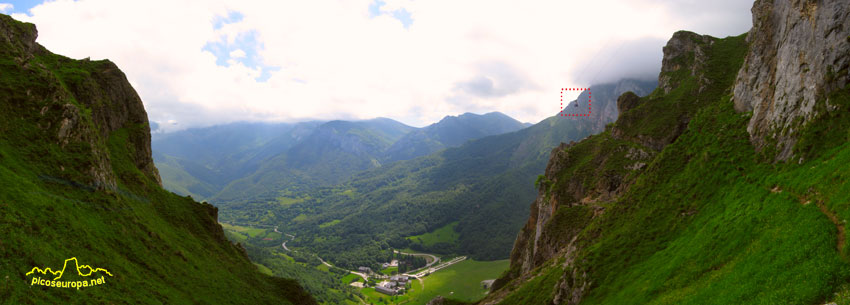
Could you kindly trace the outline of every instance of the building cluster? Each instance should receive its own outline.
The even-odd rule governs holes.
[[[395,295],[403,293],[402,290],[405,289],[406,284],[409,282],[409,277],[405,275],[397,275],[389,278],[389,280],[382,282],[375,286],[375,290],[381,293],[388,295]]]
[[[382,268],[385,269],[389,267],[397,267],[398,265],[398,260],[392,260],[391,262],[385,263],[382,264]]]

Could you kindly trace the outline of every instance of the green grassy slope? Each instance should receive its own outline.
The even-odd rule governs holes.
[[[18,22],[5,15],[0,15],[0,34],[9,39],[0,39],[0,219],[0,302],[12,304],[103,303],[234,304],[281,303],[310,304],[315,303],[294,280],[271,277],[259,273],[240,248],[228,242],[216,221],[217,208],[164,191],[155,180],[155,172],[137,163],[145,158],[145,137],[149,137],[146,115],[127,111],[127,100],[132,101],[135,94],[122,91],[122,86],[130,87],[122,73],[109,61],[77,61],[53,54],[34,43],[35,29],[33,25]],[[26,273],[34,267],[61,268],[64,260],[75,256],[79,263],[108,270],[105,284],[80,290],[32,286]]]
[[[179,160],[175,157],[162,155],[155,158],[156,165],[162,178],[163,188],[184,196],[192,196],[193,199],[202,200],[207,197],[213,195],[216,189],[213,185],[200,179],[195,176],[188,173]]]
[[[432,246],[438,243],[447,243],[452,244],[457,243],[458,235],[455,229],[458,223],[457,222],[453,222],[430,232],[418,235],[407,237],[405,238],[412,242],[420,244],[420,247],[425,246]]]
[[[495,279],[508,267],[509,261],[507,260],[488,261],[484,262],[471,260],[465,260],[441,270],[423,278],[425,289],[411,301],[411,304],[425,304],[429,301],[439,296],[450,299],[467,302],[473,302],[479,300],[485,296],[488,290],[483,288],[482,281]]]
[[[684,68],[670,75],[682,83],[667,95],[660,90],[641,100],[640,106],[625,114],[607,131],[568,149],[562,162],[568,165],[556,175],[562,183],[545,186],[552,192],[568,196],[566,181],[578,181],[590,189],[608,177],[619,174],[632,184],[628,190],[614,201],[597,203],[605,212],[597,218],[583,212],[587,206],[560,207],[549,230],[578,234],[575,272],[563,269],[563,257],[555,256],[532,272],[528,281],[519,281],[519,266],[514,265],[505,277],[503,304],[549,304],[555,295],[553,288],[562,276],[575,283],[590,282],[581,304],[820,304],[835,299],[834,292],[845,291],[850,275],[844,230],[850,211],[850,105],[850,87],[841,88],[829,96],[830,103],[838,108],[823,112],[806,127],[795,150],[808,161],[773,164],[772,152],[755,152],[746,129],[751,114],[734,112],[729,89],[747,48],[743,36],[714,40],[708,52],[708,61],[703,72],[710,84],[699,92],[699,81]],[[681,117],[689,118],[684,132],[655,156],[642,172],[630,173],[623,168],[630,163],[616,147],[637,144],[620,139],[662,138],[679,124]],[[582,158],[588,151],[601,151],[601,156]],[[572,276],[587,272],[585,279]],[[612,136],[619,129],[621,137]]]

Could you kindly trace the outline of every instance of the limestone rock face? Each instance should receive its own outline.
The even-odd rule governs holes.
[[[663,48],[663,57],[661,70],[658,80],[658,89],[665,95],[680,87],[684,79],[696,79],[696,87],[695,94],[701,93],[711,84],[711,80],[705,77],[704,71],[708,57],[707,53],[718,39],[705,35],[701,35],[686,31],[680,31],[675,33]],[[668,122],[670,127],[663,131],[653,135],[645,134],[632,134],[632,131],[638,129],[647,119],[651,119],[651,114],[643,113],[625,113],[630,110],[639,107],[639,97],[634,94],[624,94],[617,99],[617,104],[619,115],[616,126],[612,129],[612,134],[615,138],[635,142],[658,151],[673,142],[686,130],[690,117],[684,114],[675,119]]]
[[[774,144],[777,152],[776,160],[786,160],[791,157],[796,138],[795,132],[815,116],[815,104],[830,92],[847,84],[850,61],[850,4],[845,0],[810,1],[806,0],[757,0],[752,8],[753,26],[747,38],[751,47],[738,74],[734,87],[734,99],[736,111],[752,111],[753,115],[747,128],[752,142],[759,151]]]
[[[670,72],[675,72],[685,68],[692,76],[698,76],[705,64],[706,57],[705,48],[710,47],[714,40],[711,36],[701,35],[692,32],[684,31],[677,31],[663,48],[663,54],[661,72],[659,78],[659,88],[663,88],[665,95],[679,85],[674,78],[669,75]],[[702,77],[701,80],[706,80]]]
[[[16,105],[19,111],[28,112],[27,107],[33,107],[39,118],[38,126],[56,140],[60,148],[76,152],[83,146],[89,158],[83,158],[72,164],[62,165],[61,170],[68,166],[78,167],[88,177],[88,181],[73,181],[101,189],[113,189],[117,187],[116,176],[112,167],[108,142],[113,133],[121,129],[126,129],[128,133],[125,143],[121,143],[127,150],[134,165],[146,176],[161,185],[161,180],[153,162],[147,113],[139,96],[129,83],[126,77],[115,64],[107,60],[98,61],[76,60],[53,54],[36,42],[37,31],[34,25],[15,21],[9,16],[0,14],[0,45],[4,56],[8,56],[15,61],[15,65],[7,68],[12,72],[31,76],[31,81],[10,89],[15,95],[0,98],[0,102]]]

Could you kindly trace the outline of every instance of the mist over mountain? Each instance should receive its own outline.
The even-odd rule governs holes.
[[[319,252],[322,257],[342,266],[353,267],[371,260],[365,253],[371,252],[382,243],[401,248],[407,247],[433,253],[454,253],[470,255],[477,259],[495,259],[507,257],[516,232],[527,215],[527,206],[519,203],[534,199],[534,179],[544,167],[551,148],[566,140],[578,140],[603,130],[606,124],[617,116],[616,97],[629,90],[646,95],[655,87],[655,81],[622,80],[616,83],[592,86],[594,109],[590,117],[573,117],[553,116],[530,127],[509,133],[481,138],[422,157],[392,163],[355,174],[343,183],[306,192],[274,192],[256,193],[250,200],[213,202],[222,207],[222,218],[233,223],[260,225],[279,225],[281,229],[297,233],[293,243]],[[430,232],[453,223],[459,239],[447,243],[432,245],[411,243],[405,237]],[[586,91],[577,100],[587,100]]]
[[[340,183],[355,173],[396,161],[410,159],[462,144],[468,140],[523,129],[525,125],[501,113],[476,114],[466,113],[459,116],[448,116],[438,122],[423,128],[411,127],[387,118],[358,121],[342,121],[290,123],[240,123],[184,130],[172,133],[154,134],[152,142],[155,161],[160,168],[166,188],[182,195],[191,195],[198,200],[207,199],[216,202],[246,201],[269,192],[299,192],[312,188]]]
[[[438,122],[409,133],[391,146],[385,153],[384,160],[391,161],[405,160],[430,154],[448,147],[456,147],[470,140],[492,135],[502,134],[514,131],[530,126],[522,123],[504,114],[496,112],[479,115],[468,112],[458,116],[446,116]]]
[[[306,122],[291,124],[239,123],[203,128],[195,128],[164,134],[152,134],[153,157],[160,171],[165,188],[182,195],[190,195],[199,200],[207,198],[214,195],[235,178],[243,177],[257,170],[261,162],[291,148],[302,140],[321,124],[320,122]]]

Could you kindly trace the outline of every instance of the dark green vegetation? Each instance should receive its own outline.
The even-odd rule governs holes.
[[[356,288],[349,285],[351,281],[345,283],[344,279],[351,274],[339,268],[329,268],[321,263],[315,256],[299,252],[285,252],[279,247],[264,247],[254,246],[249,243],[245,247],[252,261],[269,269],[272,274],[277,277],[297,279],[307,292],[322,304],[338,304],[355,303],[356,297],[361,295]]]
[[[426,266],[427,262],[426,258],[422,256],[416,256],[408,254],[399,254],[392,252],[392,256],[390,257],[390,261],[394,260],[398,260],[398,266],[395,270],[391,270],[391,273],[405,273],[409,271],[415,270]]]
[[[577,295],[583,304],[821,304],[832,300],[847,303],[850,264],[847,256],[845,226],[850,212],[850,89],[847,85],[825,97],[836,108],[821,112],[806,126],[794,150],[805,159],[801,162],[773,163],[775,151],[755,152],[746,129],[751,114],[735,112],[729,91],[747,50],[744,36],[716,39],[704,44],[706,62],[695,75],[687,68],[667,73],[678,85],[666,95],[660,88],[625,113],[607,130],[566,149],[552,159],[563,167],[541,179],[541,192],[561,198],[556,214],[542,235],[561,236],[550,242],[562,250],[574,235],[577,252],[567,258],[576,261],[563,270],[565,257],[557,254],[535,264],[539,267],[522,276],[519,256],[530,251],[532,242],[513,251],[518,256],[499,284],[503,304],[550,304],[560,290],[552,288],[565,281],[567,290],[561,290],[561,300]],[[625,191],[613,200],[578,204],[576,185],[589,197],[600,196],[601,186],[626,185]],[[651,151],[653,145],[661,148],[640,172],[625,168],[635,162],[626,156],[629,147]],[[684,68],[695,65],[693,53],[677,59]],[[520,235],[533,242],[534,230],[527,227]],[[597,217],[588,210],[603,211]]]
[[[428,253],[468,255],[481,261],[507,258],[517,232],[528,215],[526,203],[535,198],[534,179],[544,168],[551,149],[563,141],[578,140],[604,128],[604,115],[617,115],[613,104],[619,88],[626,87],[648,94],[655,82],[630,81],[593,87],[594,105],[609,110],[590,120],[552,117],[532,126],[515,132],[472,140],[463,145],[411,160],[400,161],[355,174],[349,181],[335,186],[320,188],[285,204],[278,200],[252,201],[237,205],[222,205],[222,219],[233,223],[272,227],[279,224],[282,231],[297,233],[292,245],[305,247],[336,265],[347,268],[372,265],[385,258],[374,256],[390,248],[407,248]],[[425,234],[445,227],[456,222],[452,239],[423,243],[405,238]]]
[[[253,304],[272,303],[311,304],[316,303],[295,281],[261,274],[240,248],[227,241],[216,221],[217,208],[162,190],[151,160],[147,119],[141,102],[119,69],[109,61],[74,60],[51,53],[35,42],[36,32],[34,25],[19,22],[0,14],[0,219],[0,302],[15,304],[165,303],[170,304]],[[64,260],[75,256],[81,264],[107,269],[111,274],[103,285],[79,290],[30,286],[30,277],[25,275],[34,267],[61,268]]]
[[[380,166],[384,163],[421,156],[448,147],[457,146],[471,139],[523,129],[523,124],[501,113],[490,113],[482,115],[468,113],[457,117],[450,116],[437,123],[419,129],[408,126],[390,119],[381,118],[363,121],[344,121],[289,123],[236,123],[225,125],[191,129],[165,134],[154,134],[153,140],[154,158],[162,174],[165,188],[182,195],[191,195],[197,200],[207,199],[218,205],[224,205],[255,201],[297,200],[297,196],[315,188],[340,183],[356,172]]]

